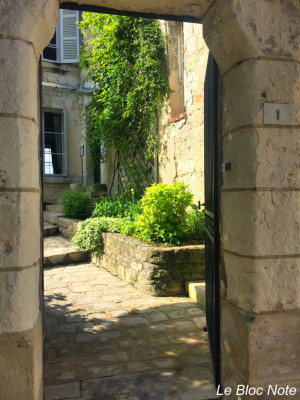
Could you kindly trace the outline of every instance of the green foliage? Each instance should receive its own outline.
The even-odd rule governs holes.
[[[81,49],[80,62],[81,67],[87,71],[87,77],[95,83],[95,90],[89,111],[90,129],[87,137],[94,160],[100,161],[106,157],[106,151],[113,147],[119,156],[119,163],[128,159],[129,154],[134,160],[136,154],[144,152],[145,157],[151,158],[158,149],[158,142],[155,130],[157,114],[162,108],[170,92],[168,80],[164,38],[158,21],[148,19],[99,14],[83,13],[83,20],[80,24],[80,29],[84,36],[84,44]],[[132,175],[132,170],[130,163],[124,162],[121,167],[128,170],[128,175]],[[133,178],[134,184],[138,185]]]
[[[78,231],[73,239],[74,243],[82,249],[97,254],[101,253],[103,247],[102,232],[115,232],[141,239],[151,243],[156,243],[173,244],[177,245],[203,241],[204,235],[204,211],[199,211],[196,205],[192,204],[193,195],[188,191],[186,186],[182,183],[175,183],[171,185],[162,184],[153,185],[147,189],[145,195],[139,203],[135,201],[132,193],[131,197],[122,196],[112,200],[104,200],[104,204],[98,209],[97,214],[104,213],[100,216],[88,219],[80,223]],[[136,207],[138,211],[130,211]],[[109,215],[114,214],[114,217]]]
[[[134,196],[124,195],[124,194],[119,196],[112,199],[102,198],[100,202],[96,204],[95,208],[92,215],[94,217],[116,217],[120,218],[127,217],[131,220],[135,220],[140,213],[140,201],[134,199]]]
[[[60,199],[61,200],[62,208],[63,215],[66,217],[78,219],[83,219],[89,216],[90,214],[89,208],[90,204],[90,199],[84,188],[80,187],[75,188],[77,189],[70,189],[63,194]]]
[[[101,217],[103,218],[90,218],[80,223],[76,234],[72,240],[78,247],[85,251],[90,251],[94,254],[99,254],[103,247],[102,232],[120,232],[123,225],[123,220],[120,218]]]
[[[188,234],[188,238],[192,240],[194,240],[198,242],[204,240],[205,220],[205,210],[199,211],[196,205],[194,209],[194,206],[193,209],[189,211],[187,216]]]
[[[142,213],[139,219],[140,232],[139,235],[143,240],[173,244],[179,244],[188,235],[188,218],[187,207],[191,205],[193,196],[187,189],[183,183],[178,182],[170,185],[164,184],[156,184],[146,189],[145,195],[142,199],[141,203]]]

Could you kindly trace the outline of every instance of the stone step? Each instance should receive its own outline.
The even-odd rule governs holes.
[[[46,207],[46,211],[52,211],[61,213],[62,211],[62,206],[59,204],[47,204]]]
[[[58,218],[62,216],[62,214],[61,212],[51,211],[44,211],[43,214],[44,218],[44,222],[46,222],[50,224],[57,225],[58,225]]]
[[[205,281],[189,281],[187,282],[186,283],[186,292],[190,298],[197,302],[199,305],[201,309],[206,310],[206,300],[205,285]]]
[[[59,233],[59,229],[58,226],[50,224],[46,222],[44,222],[43,232],[43,236],[45,237],[57,235]]]
[[[57,265],[75,263],[86,261],[89,259],[89,254],[83,251],[78,248],[71,242],[59,235],[52,236],[44,238],[44,267],[53,267]]]

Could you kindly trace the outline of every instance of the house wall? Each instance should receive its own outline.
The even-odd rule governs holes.
[[[59,198],[67,189],[71,183],[82,184],[82,169],[80,153],[80,147],[84,145],[85,149],[83,160],[83,182],[85,185],[94,183],[93,170],[91,159],[88,147],[84,137],[86,131],[86,127],[83,115],[85,108],[89,101],[89,94],[79,91],[81,82],[81,76],[80,69],[78,64],[58,64],[46,61],[42,61],[42,101],[43,109],[55,109],[64,110],[66,118],[65,124],[66,146],[66,175],[63,177],[45,177],[43,182],[44,190],[44,202],[55,204],[59,202]],[[71,88],[54,88],[53,85],[69,86]]]
[[[233,161],[236,169],[224,177],[221,202],[222,317],[221,326],[223,387],[232,386],[233,392],[224,399],[236,399],[234,388],[238,384],[247,383],[254,386],[265,386],[269,384],[290,385],[299,386],[299,268],[300,197],[299,193],[300,75],[300,9],[299,0],[250,0],[219,0],[215,1],[197,0],[193,2],[178,0],[149,1],[111,0],[110,6],[122,10],[203,17],[204,37],[220,68],[223,80],[222,156],[224,161]],[[0,126],[2,151],[0,162],[0,294],[0,352],[1,400],[42,400],[42,350],[40,218],[39,139],[38,76],[39,56],[53,35],[58,15],[58,2],[54,0],[9,1],[5,0],[0,3],[0,43],[1,65],[0,92]],[[292,104],[292,120],[290,125],[265,125],[263,117],[263,105],[267,102]],[[81,0],[81,4],[107,5],[106,0]],[[252,398],[248,396],[239,396],[243,400]]]
[[[204,202],[204,84],[208,55],[209,51],[203,39],[202,24],[183,23],[184,41],[184,81],[180,82],[180,56],[179,58],[180,48],[181,22],[165,22],[165,30],[168,41],[167,47],[168,51],[169,75],[169,81],[172,92],[168,106],[168,112],[163,116],[159,132],[160,152],[158,158],[158,181],[164,183],[182,182],[186,184],[194,195],[194,202]]]

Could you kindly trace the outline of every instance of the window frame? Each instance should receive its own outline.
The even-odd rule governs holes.
[[[42,109],[42,128],[43,136],[42,134],[43,144],[43,176],[46,177],[66,177],[67,175],[67,160],[68,162],[67,155],[67,122],[65,109],[51,108],[46,107]],[[62,115],[62,133],[61,133],[63,137],[63,146],[64,152],[60,154],[62,154],[62,173],[60,174],[46,174],[45,171],[45,120],[44,116],[45,112],[60,114]]]

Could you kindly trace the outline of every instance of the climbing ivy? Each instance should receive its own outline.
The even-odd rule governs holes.
[[[164,37],[158,20],[88,13],[84,13],[80,28],[84,38],[83,44],[80,55],[80,65],[87,73],[87,78],[95,83],[95,90],[89,110],[89,130],[87,138],[94,161],[98,162],[104,159],[108,150],[112,148],[116,151],[119,160],[128,160],[128,154],[133,158],[142,151],[146,159],[150,159],[158,150],[158,141],[156,133],[157,115],[163,107],[170,92],[168,80]],[[126,163],[130,167],[130,163],[124,162],[122,168],[126,170]],[[131,169],[128,173],[132,174],[132,164]],[[117,162],[114,169],[118,168]]]

